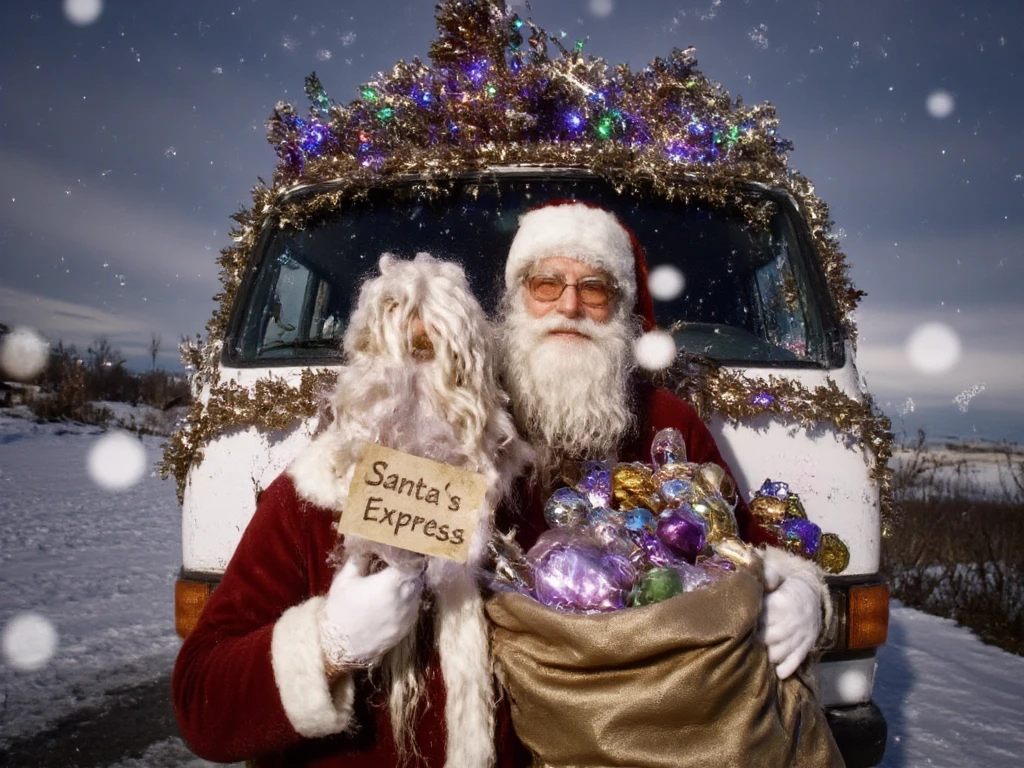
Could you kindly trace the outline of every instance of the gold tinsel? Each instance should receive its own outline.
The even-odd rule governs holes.
[[[315,401],[331,374],[305,373],[298,389],[271,378],[250,389],[219,383],[218,361],[229,318],[244,274],[264,228],[281,225],[302,227],[337,210],[338,206],[413,177],[417,194],[440,195],[459,175],[512,165],[585,169],[625,193],[738,208],[751,224],[764,224],[771,214],[771,203],[752,201],[743,192],[752,182],[787,191],[796,201],[808,224],[829,288],[850,339],[857,338],[851,315],[863,294],[852,285],[828,209],[805,177],[787,167],[790,143],[778,137],[778,121],[772,104],[744,105],[698,71],[693,49],[677,50],[636,72],[583,54],[581,42],[569,50],[529,20],[522,20],[497,0],[445,0],[437,6],[438,37],[430,47],[431,64],[402,61],[361,88],[361,98],[344,105],[330,101],[314,74],[305,83],[312,107],[305,118],[290,104],[279,103],[268,121],[268,139],[281,157],[270,187],[261,182],[252,191],[253,205],[233,215],[232,243],[219,256],[221,288],[205,341],[183,345],[183,358],[192,375],[196,404],[166,447],[162,470],[176,478],[180,493],[190,465],[201,458],[203,446],[220,434],[240,428],[283,429],[316,411]],[[692,400],[705,420],[714,412],[739,423],[767,413],[807,429],[828,425],[872,454],[874,478],[880,483],[886,532],[893,518],[888,461],[891,445],[888,422],[868,397],[862,403],[845,396],[833,383],[811,390],[788,380],[753,379],[690,359],[677,370],[679,394]],[[323,193],[285,203],[288,191],[309,184],[326,184]],[[586,130],[569,136],[564,117],[570,109],[581,118]],[[771,403],[754,402],[754,395],[771,395]]]

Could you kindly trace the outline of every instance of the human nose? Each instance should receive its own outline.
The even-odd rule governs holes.
[[[574,283],[570,284],[567,283],[557,301],[556,306],[556,311],[566,317],[578,317],[582,312],[582,304],[580,300],[577,284]]]

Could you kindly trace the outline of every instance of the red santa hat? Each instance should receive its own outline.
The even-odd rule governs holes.
[[[632,306],[634,313],[642,319],[644,331],[654,330],[655,324],[652,298],[648,290],[646,261],[643,250],[633,232],[612,213],[595,204],[570,200],[554,200],[521,215],[518,229],[510,248],[505,271],[506,292],[513,290],[534,264],[548,257],[560,256],[575,259],[608,273],[615,282],[625,306]]]

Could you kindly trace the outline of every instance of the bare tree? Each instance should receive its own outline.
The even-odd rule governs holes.
[[[155,369],[155,362],[161,346],[162,342],[161,336],[154,332],[151,335],[151,341],[149,349],[152,363],[152,368]]]

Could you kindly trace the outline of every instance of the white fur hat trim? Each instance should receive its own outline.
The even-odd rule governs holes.
[[[568,203],[542,207],[528,212],[520,218],[520,225],[511,245],[505,271],[506,290],[511,289],[534,264],[548,257],[561,256],[576,259],[588,265],[608,272],[616,282],[623,296],[625,306],[632,307],[636,297],[635,259],[629,234],[614,215],[605,210],[578,203]]]

